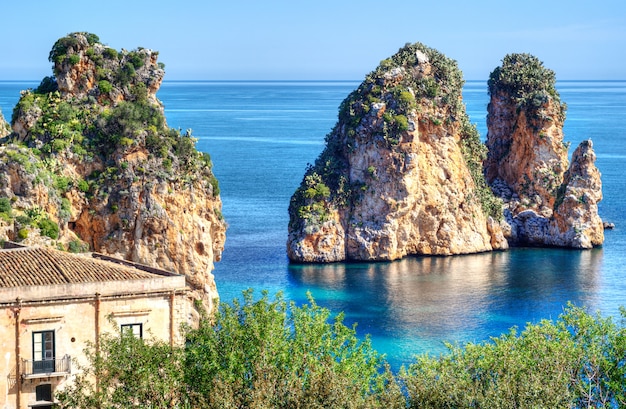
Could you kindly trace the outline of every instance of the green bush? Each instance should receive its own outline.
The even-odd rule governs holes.
[[[438,358],[423,355],[400,375],[407,391],[410,408],[448,408],[465,407],[488,408],[578,408],[599,407],[616,408],[626,406],[626,327],[615,325],[611,319],[588,314],[583,309],[570,306],[564,315],[556,322],[544,320],[537,324],[530,324],[519,334],[513,329],[509,333],[482,344],[468,344],[463,347],[450,345],[450,353]],[[621,309],[622,318],[626,319],[626,311]]]
[[[132,63],[128,62],[117,71],[116,80],[123,86],[128,85],[136,75],[136,70]]]
[[[54,187],[58,190],[62,192],[66,192],[69,188],[71,181],[72,180],[68,177],[59,175],[55,175],[54,178]]]
[[[6,197],[0,197],[0,213],[6,213],[10,214],[12,209],[10,199]]]
[[[69,62],[71,65],[75,65],[79,63],[80,61],[80,57],[78,54],[74,54],[69,57]]]
[[[83,179],[82,179],[78,181],[77,186],[80,191],[84,193],[86,193],[89,191],[90,187],[89,183]]]
[[[217,178],[213,175],[212,174],[209,181],[212,187],[212,195],[215,197],[219,196],[220,192],[219,182]]]
[[[88,44],[93,46],[95,44],[100,42],[100,41],[99,37],[95,34],[86,32],[81,33],[84,34],[88,42]]]
[[[241,305],[237,300],[231,306],[222,304],[214,321],[202,319],[200,329],[189,331],[186,352],[185,377],[193,407],[214,408],[238,407],[293,408],[404,408],[403,396],[391,373],[385,370],[383,358],[373,350],[368,339],[359,342],[354,330],[343,325],[341,314],[332,320],[329,310],[319,307],[310,297],[309,304],[300,307],[285,301],[279,295],[271,302],[265,292],[256,302],[251,291],[246,291]]]
[[[626,309],[621,309],[621,324],[570,305],[558,320],[529,324],[519,333],[514,329],[504,335],[479,344],[449,345],[449,353],[436,357],[424,354],[394,376],[389,370],[383,357],[372,348],[369,339],[357,340],[354,328],[345,327],[342,313],[333,318],[328,310],[319,306],[310,297],[308,304],[300,306],[285,301],[280,294],[271,301],[265,291],[257,301],[251,289],[243,293],[243,300],[221,305],[213,317],[204,317],[197,329],[188,329],[186,346],[179,348],[118,333],[100,336],[100,355],[91,343],[86,350],[89,365],[81,367],[73,384],[56,395],[63,408],[117,407],[132,408],[146,407],[241,408],[553,408],[617,408],[626,406]],[[95,376],[99,378],[99,389],[92,383]]]
[[[88,343],[85,353],[88,361],[88,365],[80,365],[74,381],[56,395],[63,408],[89,409],[94,408],[150,408],[154,409],[183,408],[187,407],[183,381],[182,350],[160,341],[144,340],[127,333],[103,334],[99,340],[99,349],[96,351],[95,345]],[[97,389],[92,382],[95,377],[99,382]]]
[[[27,238],[28,236],[28,229],[26,228],[22,228],[18,230],[18,234],[17,235],[19,240],[23,240]]]
[[[72,253],[83,253],[88,251],[89,250],[89,246],[85,243],[79,240],[73,240],[68,243],[68,248],[67,250]]]
[[[76,37],[71,34],[56,41],[51,50],[48,57],[50,62],[59,63],[63,61],[69,48],[74,47],[78,45],[78,41]]]
[[[103,56],[107,59],[114,60],[118,58],[118,53],[115,49],[107,47],[108,48],[105,48],[103,52]]]
[[[144,59],[138,52],[134,51],[133,51],[128,54],[128,60],[131,65],[136,69],[138,69],[144,65]]]
[[[136,142],[132,139],[127,137],[121,137],[119,140],[118,145],[121,147],[126,148],[131,146]]]
[[[67,149],[70,145],[72,141],[65,139],[55,139],[53,140],[52,141],[52,151],[55,152],[62,152]]]
[[[142,82],[139,83],[134,85],[131,90],[131,93],[134,97],[137,102],[143,103],[147,102],[148,92],[146,85]]]
[[[58,90],[58,85],[55,78],[54,77],[46,76],[41,82],[37,89],[34,91],[37,93],[44,94],[56,91]]]
[[[407,117],[403,115],[398,115],[394,116],[393,121],[395,127],[398,132],[405,132],[409,130],[409,126]]]
[[[44,218],[39,221],[37,225],[40,230],[40,234],[43,236],[46,236],[52,239],[57,239],[59,235],[59,225],[48,218]]]
[[[12,213],[11,202],[9,198],[5,197],[0,197],[0,219],[4,220],[6,222],[10,222],[12,218]]]
[[[101,80],[98,82],[98,86],[101,94],[108,94],[112,89],[113,88],[110,82],[106,80]]]
[[[535,109],[545,103],[550,96],[560,107],[558,114],[561,120],[565,119],[566,104],[562,103],[556,88],[556,75],[553,71],[543,66],[542,62],[536,57],[527,53],[513,53],[505,56],[502,61],[502,65],[493,70],[490,74],[488,85],[489,95],[493,95],[500,90],[510,94],[519,108],[526,108]]]

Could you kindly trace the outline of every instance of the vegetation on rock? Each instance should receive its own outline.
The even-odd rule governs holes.
[[[193,131],[168,128],[163,107],[156,95],[164,76],[163,64],[157,62],[158,52],[143,48],[116,51],[101,43],[96,35],[88,33],[72,33],[54,43],[48,59],[53,63],[53,75],[43,79],[37,88],[23,91],[13,111],[11,134],[0,140],[0,196],[10,199],[11,213],[1,212],[0,238],[21,241],[29,245],[46,245],[74,252],[90,250],[184,274],[193,290],[192,298],[203,301],[208,310],[217,296],[212,270],[215,262],[220,260],[225,238],[226,225],[222,217],[218,181],[213,173],[210,155],[197,151]],[[28,212],[37,209],[39,218],[29,217]]]
[[[54,65],[54,76],[44,78],[37,89],[23,91],[12,115],[13,133],[8,137],[0,151],[0,164],[18,163],[32,176],[32,186],[41,185],[50,192],[51,205],[41,211],[49,211],[48,220],[56,220],[63,230],[68,219],[68,208],[62,201],[69,195],[78,196],[89,202],[98,203],[111,196],[114,202],[119,202],[119,196],[132,190],[137,181],[162,182],[185,189],[195,183],[202,183],[216,198],[219,194],[219,185],[212,171],[210,155],[196,151],[195,140],[190,130],[184,131],[168,128],[160,102],[153,95],[162,74],[162,65],[153,64],[158,53],[143,49],[118,52],[101,44],[98,37],[90,33],[73,33],[56,41],[48,57]],[[77,171],[68,172],[68,164]],[[106,208],[93,207],[105,212]]]
[[[626,310],[622,309],[622,320],[619,324],[571,305],[558,320],[528,324],[521,333],[512,328],[509,333],[479,344],[449,345],[449,352],[438,357],[421,355],[394,374],[367,340],[358,341],[353,328],[345,327],[341,313],[333,318],[328,310],[317,305],[312,298],[303,306],[286,303],[280,295],[271,301],[265,292],[257,301],[248,290],[241,303],[222,304],[212,320],[205,320],[200,328],[188,331],[188,341],[184,347],[171,347],[158,341],[137,339],[128,334],[103,335],[98,354],[92,344],[86,349],[90,364],[83,367],[74,384],[56,396],[63,408],[121,407],[268,408],[453,408],[468,407],[491,408],[533,407],[550,408],[623,407],[626,403]],[[93,374],[99,377],[99,390],[93,385]]]
[[[501,201],[493,195],[483,176],[482,163],[486,156],[486,148],[481,141],[475,126],[471,124],[462,101],[463,78],[456,62],[436,50],[419,43],[406,45],[391,57],[385,60],[340,104],[337,123],[325,139],[325,148],[313,164],[307,167],[301,184],[292,196],[289,208],[290,222],[289,227],[288,252],[293,261],[309,260],[315,251],[309,243],[336,243],[327,253],[331,259],[347,247],[347,259],[378,259],[395,258],[407,248],[424,247],[426,251],[447,252],[443,248],[448,238],[441,238],[435,246],[401,243],[396,243],[391,220],[385,221],[385,215],[394,220],[395,204],[401,202],[407,207],[406,191],[412,191],[416,198],[425,191],[407,185],[430,184],[432,179],[408,182],[410,178],[418,178],[413,172],[417,167],[432,175],[430,167],[440,166],[458,186],[449,189],[469,190],[457,204],[468,213],[481,213],[480,218],[490,216],[499,221],[502,217]],[[367,243],[384,235],[391,244],[377,254],[375,249],[354,242]],[[411,231],[411,240],[420,240],[431,233],[407,227]],[[415,221],[395,220],[404,226]],[[346,236],[345,246],[336,237]],[[427,160],[424,152],[434,152]],[[372,207],[380,207],[375,216]],[[477,251],[486,251],[487,244]],[[458,249],[451,252],[474,251]],[[360,230],[355,235],[353,227]]]
[[[556,89],[555,73],[547,68],[534,56],[527,54],[508,54],[502,61],[502,65],[493,70],[489,79],[490,101],[488,107],[487,123],[488,131],[487,140],[488,154],[484,164],[484,170],[487,180],[504,200],[509,228],[504,229],[512,234],[508,237],[510,245],[543,245],[582,248],[589,248],[601,245],[604,240],[603,225],[598,213],[598,202],[602,200],[601,176],[595,165],[595,155],[590,141],[583,141],[572,156],[571,164],[568,159],[569,143],[564,142],[563,130],[566,108]],[[584,196],[587,200],[580,202],[578,198]]]
[[[514,53],[505,55],[502,61],[502,65],[494,69],[490,74],[488,82],[488,91],[490,95],[500,92],[505,93],[515,100],[519,109],[532,108],[536,109],[545,103],[550,96],[561,108],[559,114],[561,121],[565,120],[566,104],[560,101],[560,97],[556,89],[556,75],[553,71],[543,66],[542,62],[536,57],[527,53]]]

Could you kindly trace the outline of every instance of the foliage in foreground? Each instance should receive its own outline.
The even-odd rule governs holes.
[[[329,311],[319,306],[310,297],[309,304],[301,306],[286,302],[280,295],[270,301],[266,293],[255,302],[252,291],[244,292],[243,301],[221,306],[215,317],[202,323],[199,329],[189,330],[185,348],[172,348],[159,342],[139,340],[126,335],[103,336],[98,356],[91,345],[86,352],[91,364],[77,379],[75,385],[57,396],[63,408],[191,407],[196,408],[560,408],[613,408],[626,407],[626,310],[621,310],[622,319],[618,325],[612,319],[590,314],[581,308],[572,306],[555,322],[546,320],[528,326],[519,333],[515,330],[482,344],[449,345],[449,352],[439,357],[422,355],[395,376],[390,371],[383,357],[372,348],[368,339],[359,342],[353,329],[343,325],[341,314],[333,319]],[[97,374],[100,380],[98,391],[90,381]]]
[[[62,408],[150,408],[154,409],[179,407],[186,402],[185,386],[183,382],[183,349],[173,348],[167,343],[160,341],[145,341],[132,335],[132,332],[119,332],[115,334],[105,334],[100,337],[99,353],[96,352],[96,346],[90,343],[85,350],[89,365],[83,367],[79,365],[80,372],[76,377],[73,385],[56,395]],[[98,385],[93,381],[98,378]]]
[[[300,307],[286,302],[280,296],[270,302],[265,292],[259,301],[254,301],[252,291],[244,292],[243,305],[235,301],[232,306],[222,306],[214,324],[205,321],[199,329],[190,333],[186,354],[186,379],[194,407],[223,408],[384,408],[403,407],[401,392],[389,370],[384,368],[383,358],[371,346],[369,340],[359,341],[353,328],[345,327],[341,314],[331,320],[330,311],[319,306],[309,297],[309,303]]]
[[[534,325],[529,325],[519,334],[513,329],[508,333],[483,344],[469,344],[463,347],[449,345],[449,354],[435,359],[425,355],[418,357],[415,363],[401,373],[401,377],[407,388],[411,408],[613,408],[626,407],[626,329],[623,322],[626,317],[626,310],[621,309],[622,323],[618,326],[609,318],[603,318],[599,315],[592,316],[580,308],[569,306],[565,314],[556,322],[546,320]]]

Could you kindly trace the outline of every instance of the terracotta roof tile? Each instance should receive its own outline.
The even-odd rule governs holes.
[[[105,281],[116,281],[133,280],[154,278],[155,274],[140,269],[130,265],[126,265],[97,259],[91,256],[73,254],[42,247],[24,247],[22,248],[0,249],[0,287],[10,287],[48,285],[72,283],[81,283]]]

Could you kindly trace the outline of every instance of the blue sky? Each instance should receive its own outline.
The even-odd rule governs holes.
[[[95,2],[68,0],[23,0],[4,2],[0,7],[0,80],[39,80],[52,72],[47,55],[57,39],[75,31],[87,31],[98,35],[101,41],[116,49],[144,47],[160,51],[159,61],[166,64],[166,80],[203,79],[219,80],[238,79],[315,79],[359,80],[406,43],[421,42],[457,60],[466,80],[485,80],[508,52],[527,52],[536,56],[557,73],[557,79],[626,79],[626,4],[623,0],[569,1],[546,0],[502,1],[432,0],[361,1],[323,0],[238,0],[172,1],[106,0]]]

